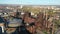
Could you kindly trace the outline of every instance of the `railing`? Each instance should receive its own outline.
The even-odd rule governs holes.
[[[0,27],[2,28],[2,33],[4,33],[4,23],[0,23]]]

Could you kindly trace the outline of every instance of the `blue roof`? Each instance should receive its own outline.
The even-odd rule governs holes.
[[[4,20],[1,16],[0,19],[0,23],[4,22]]]

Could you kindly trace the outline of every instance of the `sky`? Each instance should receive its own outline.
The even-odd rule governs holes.
[[[16,4],[27,5],[60,5],[60,0],[0,0],[0,4]]]

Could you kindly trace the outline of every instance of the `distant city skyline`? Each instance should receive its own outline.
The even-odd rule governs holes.
[[[27,5],[60,5],[60,0],[0,0],[0,4],[16,4]]]

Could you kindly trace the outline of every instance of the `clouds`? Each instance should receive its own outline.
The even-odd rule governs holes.
[[[0,0],[0,4],[21,4],[25,5],[24,4],[28,5],[32,4],[30,5],[60,5],[60,0]]]
[[[59,5],[60,1],[60,0],[25,0],[27,1],[21,0],[21,4],[27,4],[38,5]]]
[[[0,4],[17,4],[21,1],[18,0],[0,0]]]

